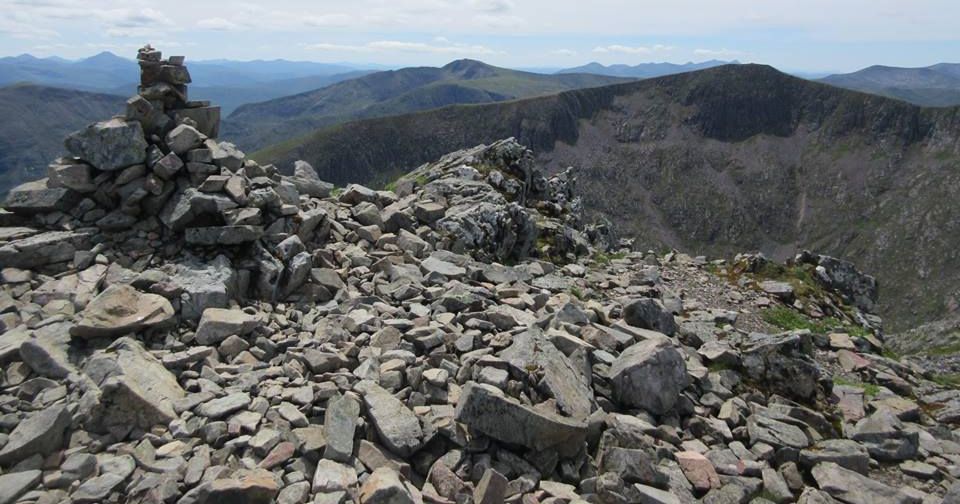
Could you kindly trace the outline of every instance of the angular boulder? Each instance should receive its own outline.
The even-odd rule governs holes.
[[[683,390],[689,383],[689,377],[683,357],[667,338],[654,338],[639,342],[625,349],[609,368],[609,375],[615,400],[624,406],[643,409],[657,415],[671,411]]]
[[[534,450],[541,451],[551,448],[575,451],[581,448],[587,434],[587,425],[585,421],[569,418],[523,405],[511,398],[506,397],[502,391],[492,386],[469,381],[463,388],[455,413],[456,420],[479,432],[499,441],[521,445]]]
[[[848,504],[918,504],[923,501],[913,493],[908,493],[830,462],[823,462],[814,467],[811,473],[819,488],[835,498]]]
[[[97,432],[105,431],[114,425],[125,428],[136,427],[147,430],[155,425],[165,425],[177,417],[173,404],[186,395],[173,374],[168,371],[164,365],[132,338],[125,337],[117,340],[104,350],[98,352],[89,359],[83,370],[98,387],[96,404],[89,413],[86,427]]]
[[[141,124],[136,121],[130,121],[120,118],[114,118],[107,121],[95,123],[84,129],[71,134],[65,141],[65,147],[74,156],[87,162],[99,170],[108,171],[114,171],[138,164],[143,164],[146,160],[146,151],[148,147]]]
[[[624,306],[623,311],[623,318],[629,325],[646,329],[653,330],[671,336],[676,332],[677,328],[673,314],[666,309],[660,301],[649,298],[641,298],[631,302]]]
[[[48,179],[43,179],[25,183],[10,190],[3,204],[5,209],[16,214],[25,215],[45,214],[58,211],[67,212],[73,208],[81,199],[80,194],[70,188],[50,186]]]
[[[65,431],[71,426],[72,416],[65,405],[57,405],[35,412],[20,422],[10,435],[6,443],[0,451],[0,465],[7,466],[33,455],[38,454],[45,456],[61,448],[63,444]]]
[[[90,246],[90,236],[87,232],[65,231],[50,231],[14,240],[0,247],[0,268],[11,267],[29,269],[73,260],[75,252],[79,250],[88,250]]]
[[[357,384],[354,388],[363,394],[363,400],[367,411],[368,417],[372,422],[382,442],[392,451],[398,455],[406,457],[420,449],[423,443],[423,432],[418,418],[411,410],[392,394],[375,383],[369,381],[365,381]]]
[[[201,345],[213,345],[219,343],[231,335],[246,336],[260,325],[260,321],[256,316],[248,314],[238,309],[209,308],[204,310],[195,336],[197,343]]]

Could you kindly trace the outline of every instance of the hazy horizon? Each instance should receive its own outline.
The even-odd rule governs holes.
[[[390,67],[438,66],[455,59],[469,58],[508,68],[570,68],[596,61],[604,65],[658,62],[686,63],[717,59],[769,64],[785,70],[809,72],[847,72],[873,65],[917,67],[958,60],[960,37],[953,23],[960,13],[960,4],[938,0],[922,0],[909,5],[896,1],[837,1],[815,0],[790,5],[734,0],[720,3],[697,0],[669,2],[597,0],[587,10],[579,3],[536,0],[360,0],[347,4],[327,1],[277,0],[268,8],[245,2],[230,4],[172,0],[160,6],[140,0],[0,0],[6,15],[0,19],[0,54],[10,56],[26,54],[80,59],[106,50],[131,59],[138,48],[148,41],[168,54],[183,54],[193,61],[224,59],[240,61],[277,59]]]

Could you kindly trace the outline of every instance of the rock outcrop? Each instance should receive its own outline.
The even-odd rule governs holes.
[[[513,139],[450,154],[402,177],[383,192],[357,185],[335,190],[302,162],[290,177],[248,159],[227,142],[217,142],[217,108],[187,100],[188,73],[181,60],[141,50],[142,87],[124,116],[79,132],[69,143],[76,158],[57,160],[47,180],[14,190],[0,227],[0,502],[320,503],[801,502],[937,502],[960,491],[960,393],[918,367],[885,356],[880,320],[863,310],[870,286],[844,266],[834,271],[819,258],[808,276],[768,279],[753,255],[727,262],[605,248],[612,241],[603,227],[585,226],[570,171],[545,177]]]

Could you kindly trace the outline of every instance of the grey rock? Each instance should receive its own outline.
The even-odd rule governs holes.
[[[260,326],[260,321],[256,316],[248,314],[238,309],[209,308],[203,311],[195,337],[198,344],[203,345],[212,345],[222,341],[231,335],[246,336]]]
[[[800,452],[800,463],[807,467],[812,467],[822,462],[833,462],[840,466],[864,475],[868,474],[870,458],[869,454],[863,446],[853,440],[837,439],[825,439],[817,443],[809,449],[805,449]]]
[[[6,443],[0,451],[0,465],[8,466],[30,456],[38,454],[45,456],[50,454],[56,450],[62,448],[65,432],[71,424],[72,417],[65,405],[58,405],[35,412],[20,422],[10,435]]]
[[[169,322],[174,317],[174,309],[167,299],[159,295],[142,293],[128,285],[120,284],[110,286],[88,304],[79,317],[75,326],[70,329],[70,334],[75,337],[88,338],[111,337],[140,331]]]
[[[417,416],[398,399],[377,384],[367,381],[356,384],[355,389],[362,393],[368,417],[375,427],[380,439],[391,451],[401,456],[408,456],[420,449],[423,442],[423,432]]]
[[[759,414],[754,414],[747,419],[747,429],[752,443],[763,442],[775,447],[787,447],[797,449],[807,448],[811,443],[810,439],[804,431],[795,425]]]
[[[0,475],[0,504],[14,504],[23,495],[39,484],[42,478],[42,471],[38,470],[26,470],[28,471],[17,472]]]
[[[354,436],[360,412],[360,404],[349,395],[329,400],[324,419],[324,433],[327,440],[327,444],[323,454],[325,458],[345,463],[349,461],[353,454],[354,446]]]
[[[623,311],[623,319],[629,324],[633,326],[653,330],[671,336],[676,332],[677,328],[673,315],[665,309],[660,301],[649,298],[642,298],[631,302],[624,306]]]
[[[226,308],[237,290],[237,274],[226,256],[218,255],[213,261],[202,261],[196,258],[189,258],[175,267],[175,272],[170,280],[170,285],[186,294],[186,298],[181,297],[181,305],[180,316],[188,320],[198,320],[207,308]]]
[[[814,467],[811,472],[819,488],[838,500],[850,504],[919,504],[922,500],[913,495],[882,483],[876,480],[841,467],[831,462],[823,462]]]
[[[114,118],[107,121],[95,123],[82,130],[73,133],[65,141],[65,147],[72,155],[89,163],[99,170],[108,171],[114,171],[138,164],[143,164],[146,160],[146,152],[148,145],[141,124],[136,121],[129,121],[119,118]]]
[[[474,500],[475,504],[499,504],[504,502],[507,490],[508,480],[502,474],[491,468],[487,468],[474,490]]]
[[[126,478],[120,475],[112,473],[105,473],[85,481],[71,495],[71,501],[78,504],[97,503],[104,502],[113,490],[119,487],[120,484],[124,482]]]
[[[297,188],[300,193],[316,198],[324,198],[329,197],[333,189],[333,184],[322,181],[313,167],[305,161],[299,160],[294,163],[294,172],[293,176],[288,178]]]
[[[31,269],[51,264],[72,261],[77,250],[88,250],[90,246],[90,235],[84,232],[66,231],[50,231],[19,239],[17,239],[0,246],[0,267],[11,267]]]
[[[241,392],[236,392],[223,397],[206,402],[197,407],[196,412],[198,415],[212,419],[217,419],[246,408],[250,404],[251,400],[249,394]]]
[[[171,152],[180,155],[184,155],[190,150],[201,146],[205,138],[198,130],[189,125],[181,124],[166,134],[165,141]]]
[[[583,421],[565,417],[523,405],[504,395],[502,391],[492,386],[469,382],[463,388],[455,415],[456,420],[494,439],[508,443],[518,444],[540,451],[555,447],[561,450],[569,449],[575,451],[580,448],[587,435],[587,424]]]
[[[104,350],[94,354],[84,366],[83,370],[98,387],[97,401],[85,425],[90,429],[100,433],[116,425],[127,429],[133,426],[146,430],[156,425],[165,425],[177,417],[173,404],[186,395],[174,376],[153,355],[148,352],[134,339],[125,337],[117,340]]]
[[[690,383],[683,357],[667,339],[655,338],[634,344],[623,351],[610,367],[609,374],[615,399],[624,406],[642,408],[654,414],[662,414],[671,410],[678,400],[680,393]]]
[[[742,364],[749,378],[762,383],[774,391],[802,401],[809,401],[817,395],[822,371],[812,357],[813,346],[810,334],[802,332],[793,332],[776,335],[768,335],[757,333],[750,333],[748,342],[741,352]]]
[[[417,502],[406,485],[402,482],[398,473],[392,469],[385,467],[380,467],[373,471],[364,482],[360,489],[359,502],[363,504],[413,504]]]
[[[189,228],[185,230],[185,236],[187,243],[194,245],[203,245],[207,246],[220,245],[237,245],[258,240],[263,234],[263,228],[259,226],[243,225],[233,225],[229,226],[222,226]]]

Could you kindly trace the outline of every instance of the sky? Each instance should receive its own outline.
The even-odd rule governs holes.
[[[137,48],[148,42],[168,54],[183,54],[194,60],[221,59],[247,60],[270,59],[365,63],[388,66],[441,65],[458,58],[472,58],[511,68],[566,68],[592,62],[634,64],[655,61],[681,62],[717,59],[771,64],[783,70],[817,72],[851,71],[875,64],[899,66],[924,66],[939,62],[960,62],[960,0],[579,0],[273,0],[266,2],[183,0],[0,0],[0,56],[28,54],[76,59],[107,50],[133,59]]]

